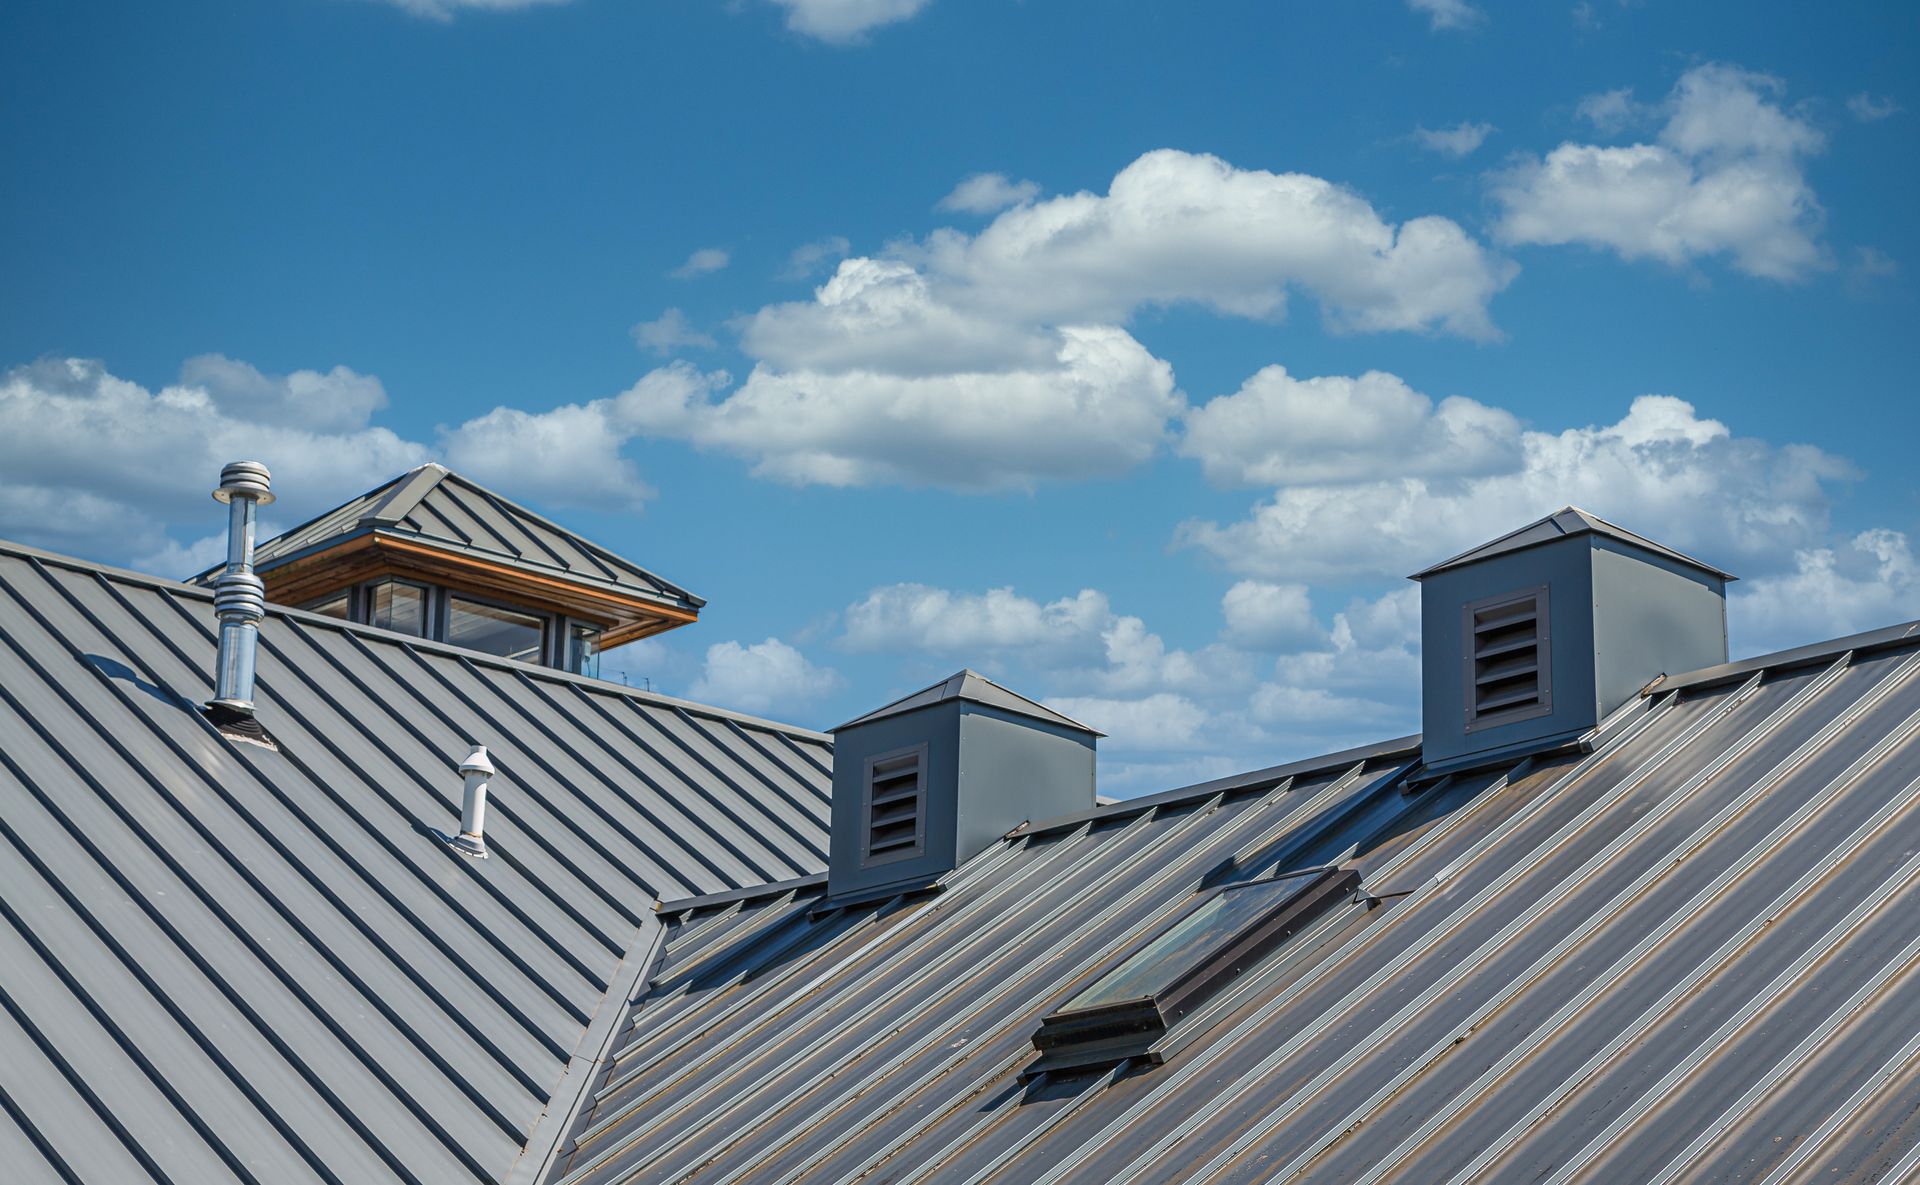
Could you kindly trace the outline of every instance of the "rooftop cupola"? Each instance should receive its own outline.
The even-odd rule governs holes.
[[[1430,772],[1576,741],[1661,674],[1699,669],[1728,660],[1724,587],[1734,576],[1575,508],[1568,507],[1410,577],[1422,585],[1423,751]]]
[[[929,885],[1027,821],[1089,809],[1095,805],[1095,743],[1102,734],[966,669],[951,677],[836,728],[828,892],[835,899],[865,898]]]
[[[426,464],[257,546],[253,565],[267,600],[503,657],[594,675],[600,651],[696,621],[704,600],[438,464]],[[213,569],[197,578],[208,583],[220,574]]]

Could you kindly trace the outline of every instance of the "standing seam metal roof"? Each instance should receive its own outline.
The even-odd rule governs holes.
[[[217,1182],[497,1182],[530,1142],[557,1134],[540,1120],[551,1098],[562,1111],[593,1019],[627,997],[616,977],[658,934],[653,901],[806,876],[824,867],[831,751],[827,736],[272,606],[261,624],[257,703],[279,751],[225,741],[194,708],[210,695],[216,640],[208,592],[0,543],[0,967],[0,1151],[14,1180]],[[462,785],[455,768],[472,740],[487,744],[495,765],[485,862],[457,857],[431,834],[457,823]]]
[[[1897,1179],[1920,1165],[1920,825],[1920,645],[1906,640],[1830,653],[1637,700],[1594,753],[1537,757],[1405,792],[1418,752],[1388,751],[1104,809],[1026,831],[973,858],[939,895],[822,911],[818,889],[667,911],[665,959],[621,1034],[552,1180],[574,1185],[626,1182],[1074,1182],[1861,1181]],[[1375,905],[1212,1006],[1211,1025],[1165,1065],[1023,1077],[1038,1020],[1212,885],[1330,863],[1359,870]]]

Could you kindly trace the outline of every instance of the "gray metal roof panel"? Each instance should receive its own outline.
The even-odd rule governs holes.
[[[1664,694],[1591,753],[1544,754],[1403,792],[1404,754],[1234,784],[1013,837],[964,865],[940,896],[817,913],[818,889],[671,911],[666,960],[613,1051],[555,1182],[1108,1182],[1831,1179],[1841,1170],[1877,1180],[1920,1147],[1920,1125],[1899,1108],[1920,1093],[1920,872],[1920,642],[1904,641]],[[1213,884],[1332,861],[1360,870],[1379,903],[1288,972],[1260,981],[1164,1066],[1022,1077],[1037,1019]]]
[[[1729,573],[1602,519],[1576,507],[1568,506],[1507,534],[1413,574],[1410,579],[1421,580],[1443,571],[1496,556],[1546,544],[1567,537],[1586,534],[1598,534],[1656,554],[1727,581],[1738,579]]]
[[[696,609],[705,603],[702,598],[433,462],[401,475],[321,515],[257,545],[255,569],[264,572],[372,532],[430,542],[439,547],[500,564],[563,577],[624,593],[637,593]],[[219,574],[217,566],[197,575],[196,582],[206,583]]]
[[[27,1179],[462,1182],[500,1180],[536,1130],[623,961],[655,926],[651,903],[811,875],[823,867],[830,744],[825,735],[272,606],[261,626],[257,703],[278,751],[225,741],[195,710],[210,694],[215,639],[209,592],[0,543],[0,962],[0,1144],[26,1156],[9,1167]],[[488,745],[496,765],[484,863],[452,855],[431,833],[456,821],[462,788],[454,765],[474,739]]]
[[[829,730],[836,732],[859,725],[957,700],[978,703],[1017,715],[1028,717],[1099,737],[1106,735],[1039,703],[1006,688],[970,669],[964,669],[947,678]]]

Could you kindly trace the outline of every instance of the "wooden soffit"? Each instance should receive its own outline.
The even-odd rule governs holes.
[[[362,582],[387,577],[419,580],[552,613],[558,613],[596,623],[604,629],[599,645],[604,650],[696,621],[699,613],[645,598],[451,552],[428,544],[373,531],[260,573],[270,601],[290,605],[306,604]]]

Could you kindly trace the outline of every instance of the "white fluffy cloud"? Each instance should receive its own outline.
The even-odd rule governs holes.
[[[665,355],[682,348],[712,349],[718,344],[712,337],[694,327],[681,309],[671,306],[658,318],[652,321],[637,323],[630,332],[636,344],[659,355]]]
[[[178,382],[155,391],[108,373],[98,361],[49,359],[0,374],[0,481],[0,536],[110,560],[183,555],[169,550],[168,526],[183,523],[193,539],[224,526],[209,495],[225,462],[246,458],[268,463],[280,501],[269,509],[270,521],[289,526],[428,458],[428,449],[367,422],[386,399],[377,380],[342,367],[273,377],[223,357],[205,356],[188,361]]]
[[[1905,533],[1879,528],[1859,533],[1840,547],[1813,547],[1797,553],[1793,572],[1734,586],[1728,613],[1735,654],[1764,653],[1920,618],[1920,573]]]
[[[674,278],[689,279],[717,272],[726,268],[731,261],[730,252],[716,247],[707,247],[694,250],[685,262],[669,274]]]
[[[974,593],[914,584],[879,587],[847,610],[840,646],[851,651],[902,656],[921,666],[950,664],[982,667],[1020,691],[1111,735],[1103,742],[1102,789],[1110,794],[1152,790],[1407,731],[1417,716],[1417,598],[1417,589],[1373,601],[1357,600],[1327,626],[1316,619],[1305,587],[1246,581],[1231,588],[1221,602],[1224,625],[1219,639],[1195,650],[1171,646],[1140,617],[1115,611],[1106,595],[1092,588],[1046,602],[1003,588]]]
[[[1648,114],[1644,106],[1634,100],[1632,88],[1620,88],[1584,96],[1576,106],[1576,114],[1590,123],[1603,134],[1615,134],[1646,118]]]
[[[266,533],[294,525],[429,459],[440,458],[467,476],[535,502],[637,511],[653,492],[621,448],[650,425],[648,417],[658,406],[684,404],[727,382],[725,373],[704,374],[682,363],[658,369],[617,397],[532,412],[506,405],[437,432],[433,443],[409,441],[370,421],[387,400],[379,380],[343,367],[273,376],[233,359],[208,354],[185,362],[179,380],[156,391],[112,375],[96,360],[50,359],[0,374],[0,421],[12,429],[0,436],[0,536],[167,574],[185,575],[223,525],[208,495],[223,464],[236,459],[260,459],[272,470],[277,501],[262,513]]]
[[[1486,305],[1514,275],[1512,265],[1489,252],[1449,218],[1419,216],[1396,226],[1384,220],[1364,198],[1318,177],[1238,168],[1215,156],[1160,149],[1143,155],[1114,177],[1105,195],[1083,192],[1036,201],[1005,211],[976,236],[946,229],[931,236],[909,257],[923,265],[952,304],[1043,323],[1123,320],[1141,306],[1195,304],[1237,317],[1276,318],[1284,314],[1290,290],[1303,290],[1318,301],[1330,325],[1343,330],[1440,330],[1474,338],[1496,335]]]
[[[830,235],[800,245],[790,253],[787,265],[780,274],[781,279],[800,280],[810,278],[846,256],[851,246],[848,239],[841,235]]]
[[[1382,578],[1402,574],[1570,503],[1713,561],[1761,568],[1824,537],[1828,520],[1828,484],[1853,476],[1847,463],[1809,446],[1780,446],[1733,436],[1723,423],[1699,417],[1690,404],[1670,396],[1637,397],[1624,417],[1613,424],[1520,433],[1517,465],[1508,471],[1448,480],[1409,475],[1364,481],[1285,484],[1237,524],[1190,521],[1181,528],[1179,541],[1207,552],[1235,572],[1300,579]]]
[[[451,20],[453,16],[462,11],[484,12],[508,12],[522,9],[566,3],[570,0],[388,0],[394,5],[415,15],[442,21]]]
[[[1430,129],[1423,126],[1416,129],[1414,136],[1416,142],[1426,150],[1459,159],[1476,152],[1496,129],[1489,123],[1464,121],[1450,127]]]
[[[989,214],[1032,200],[1040,191],[1040,186],[1031,180],[1011,181],[1002,173],[983,173],[970,176],[961,182],[937,204],[939,209],[981,214]]]
[[[1168,420],[1184,408],[1168,368],[1123,330],[1112,326],[1008,327],[957,311],[933,298],[923,277],[903,264],[857,259],[845,261],[814,302],[770,307],[749,321],[742,337],[749,351],[764,359],[738,388],[720,399],[687,385],[661,387],[645,417],[651,431],[751,458],[759,475],[790,482],[848,486],[887,483],[977,490],[1027,486],[1041,479],[1116,475],[1146,460],[1161,445]]]
[[[1409,10],[1425,15],[1429,20],[1431,28],[1436,31],[1468,28],[1484,19],[1484,12],[1465,0],[1406,0]]]
[[[690,698],[741,711],[790,715],[842,685],[837,671],[811,663],[799,650],[771,636],[763,641],[746,646],[732,640],[708,647],[702,672],[689,691]]]
[[[1855,94],[1848,99],[1846,104],[1849,111],[1858,121],[1865,123],[1879,122],[1903,111],[1903,107],[1890,96],[1875,96],[1863,91]]]
[[[873,29],[909,19],[927,6],[930,0],[772,0],[786,12],[786,26],[794,31],[829,43],[840,44],[856,43]]]
[[[988,313],[960,309],[938,296],[932,279],[902,261],[859,257],[844,260],[811,300],[769,305],[741,323],[742,348],[770,367],[788,371],[834,374],[862,371],[907,377],[923,377],[1044,367],[1056,357],[1061,339],[1041,326],[1017,323]]]
[[[1612,250],[1625,259],[1654,259],[1675,266],[1722,254],[1747,274],[1783,281],[1800,278],[1827,261],[1819,240],[1823,211],[1803,172],[1803,160],[1824,147],[1824,137],[1809,122],[1779,106],[1780,81],[1727,65],[1704,65],[1685,73],[1662,108],[1666,121],[1655,142],[1613,146],[1564,143],[1544,158],[1525,161],[1496,178],[1493,195],[1503,209],[1497,233],[1510,243],[1579,244]],[[1588,99],[1582,113],[1602,125],[1628,118],[1632,103],[1623,91]]]
[[[1233,394],[1219,397],[1189,412],[1177,451],[1200,462],[1208,479],[1223,485],[1250,484],[1295,485],[1373,480],[1384,474],[1429,477],[1479,474],[1514,469],[1520,458],[1520,424],[1510,413],[1459,396],[1449,397],[1438,406],[1394,375],[1376,371],[1356,377],[1332,376],[1298,379],[1276,364],[1258,371]]]
[[[976,594],[916,584],[879,587],[847,609],[842,643],[848,650],[938,657],[988,667],[1009,663],[1046,673],[1050,689],[1067,694],[1111,696],[1208,687],[1223,689],[1248,683],[1244,657],[1222,645],[1191,652],[1170,647],[1137,616],[1115,613],[1106,595],[1090,588],[1045,604],[1003,588]]]
[[[1097,662],[1103,652],[1100,636],[1113,617],[1105,596],[1091,589],[1044,604],[1016,594],[1012,588],[991,589],[977,595],[918,584],[898,584],[875,589],[846,610],[843,643],[851,650],[866,652],[925,653],[945,656],[998,653],[1012,650],[1043,651],[1054,664]]]
[[[1222,614],[1225,625],[1225,637],[1234,644],[1254,650],[1277,651],[1298,651],[1325,642],[1328,637],[1315,618],[1307,585],[1294,583],[1279,584],[1243,579],[1232,586],[1222,597]]]
[[[1120,171],[1104,195],[1085,192],[1038,200],[1029,186],[992,173],[969,180],[949,200],[982,211],[1014,201],[975,236],[948,228],[877,257],[847,257],[809,299],[769,305],[737,321],[741,347],[757,364],[733,390],[668,383],[642,416],[646,431],[748,458],[759,475],[796,484],[861,485],[893,483],[978,491],[1030,487],[1040,481],[1115,476],[1151,458],[1186,405],[1169,368],[1121,327],[1140,308],[1187,303],[1246,318],[1278,318],[1295,289],[1314,297],[1331,323],[1343,329],[1445,331],[1483,339],[1495,333],[1486,305],[1514,270],[1444,217],[1388,223],[1363,199],[1320,178],[1237,168],[1215,157],[1157,150]],[[683,337],[683,325],[649,323],[647,340]],[[1442,429],[1475,405],[1448,401],[1437,415]]]
[[[1209,747],[1211,740],[1209,712],[1186,697],[1167,692],[1158,692],[1134,699],[1090,696],[1053,697],[1048,706],[1101,732],[1109,738],[1101,743],[1107,750],[1121,752],[1152,752],[1185,751]]]

